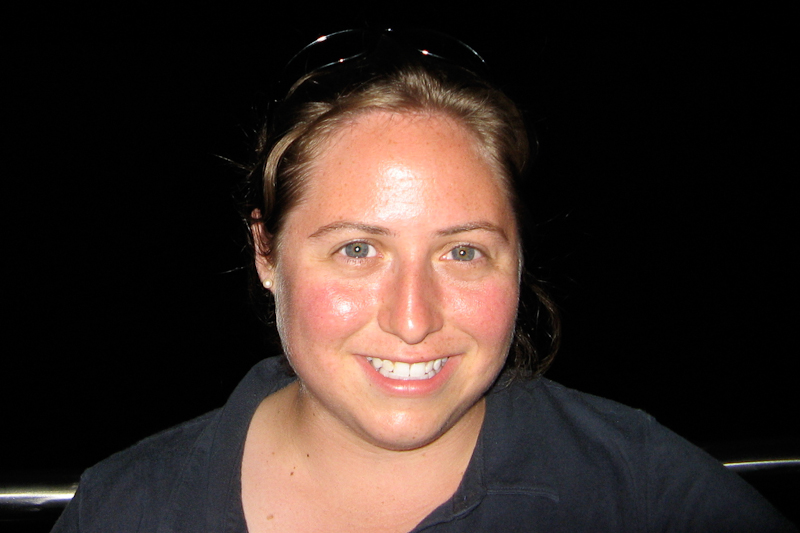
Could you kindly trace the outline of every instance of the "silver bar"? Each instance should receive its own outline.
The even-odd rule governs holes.
[[[78,486],[77,482],[72,484],[54,485],[34,485],[7,487],[0,487],[0,510],[7,511],[30,511],[47,508],[63,508],[72,499]]]
[[[789,458],[785,459],[763,460],[740,461],[730,462],[723,463],[725,467],[736,472],[741,472],[779,468],[785,468],[800,467],[800,458]]]

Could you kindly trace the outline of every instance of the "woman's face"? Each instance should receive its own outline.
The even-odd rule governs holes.
[[[274,271],[259,264],[260,275],[274,279],[278,326],[288,357],[300,380],[302,413],[388,450],[413,449],[430,443],[459,423],[482,417],[482,397],[503,366],[513,334],[519,291],[519,245],[513,211],[498,177],[466,129],[451,119],[440,116],[371,112],[343,126],[324,145],[299,202],[288,215],[277,244]]]

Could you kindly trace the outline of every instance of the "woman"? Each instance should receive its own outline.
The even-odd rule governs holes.
[[[533,377],[550,359],[537,357],[527,338],[525,317],[517,315],[524,268],[520,208],[516,191],[527,160],[528,141],[518,109],[483,77],[482,60],[465,45],[431,33],[345,32],[315,41],[290,63],[302,70],[268,118],[249,183],[246,212],[253,243],[255,272],[266,299],[272,299],[286,359],[268,359],[256,366],[220,410],[146,440],[89,470],[55,531],[644,531],[768,531],[792,529],[758,494],[711,459],[640,412]],[[546,310],[553,306],[534,288]]]

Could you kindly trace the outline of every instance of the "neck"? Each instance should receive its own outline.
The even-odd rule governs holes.
[[[449,429],[429,443],[409,449],[389,449],[364,436],[333,416],[319,409],[296,382],[282,391],[280,423],[282,439],[280,448],[291,455],[293,463],[318,482],[327,479],[342,487],[350,483],[361,490],[369,487],[379,491],[390,490],[398,484],[408,486],[408,482],[421,491],[425,485],[440,491],[444,485],[454,487],[447,494],[452,494],[463,476],[471,458],[482,426],[486,401],[482,399],[473,406]]]

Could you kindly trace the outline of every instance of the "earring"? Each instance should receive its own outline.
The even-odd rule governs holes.
[[[263,284],[264,288],[268,290],[272,288],[273,284],[273,282],[271,279],[267,279],[263,281]]]

